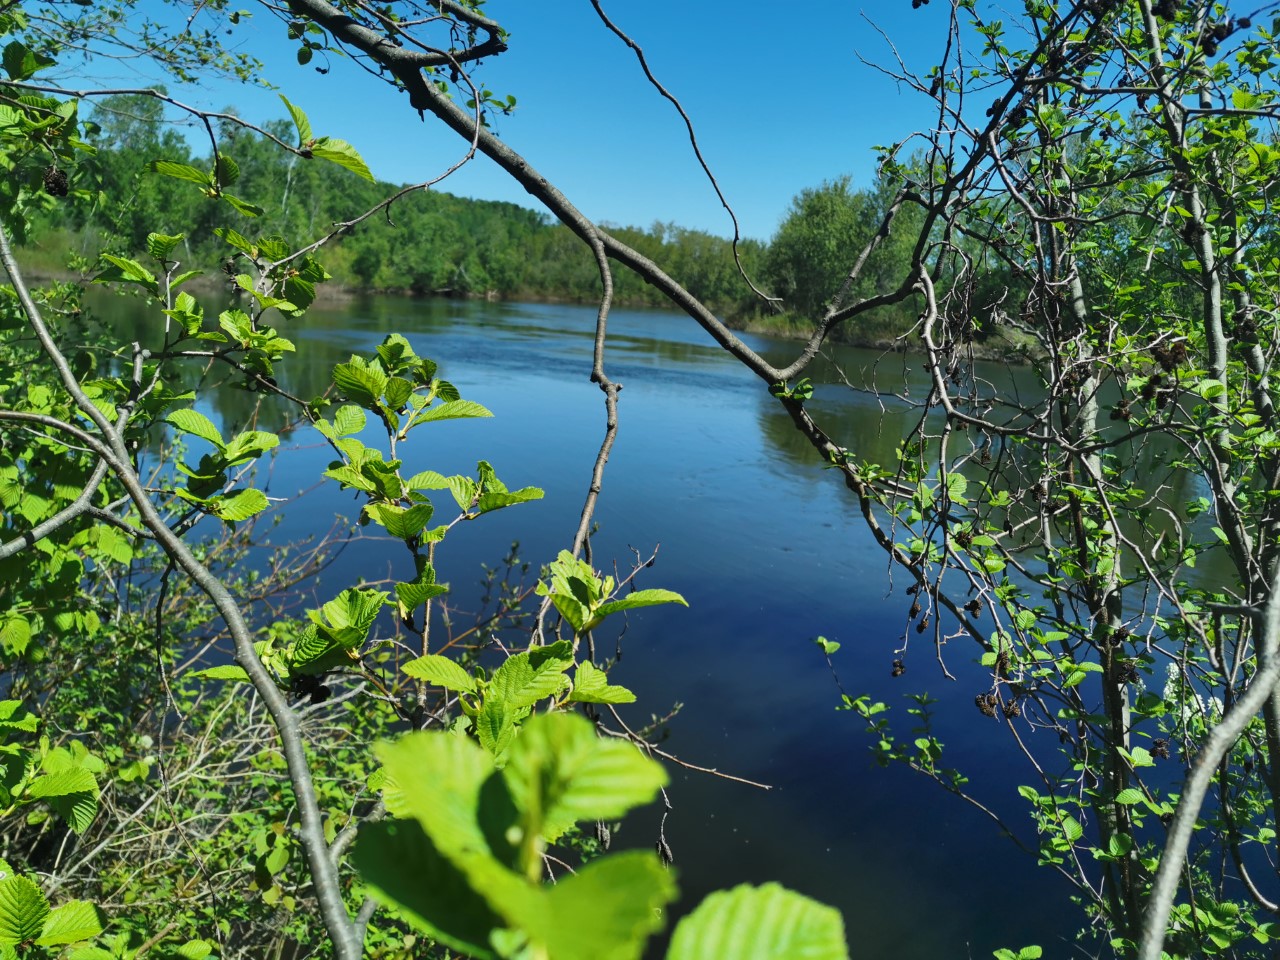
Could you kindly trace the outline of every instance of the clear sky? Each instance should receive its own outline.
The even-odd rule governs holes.
[[[679,97],[695,123],[703,150],[742,224],[744,236],[771,237],[796,192],[845,173],[862,187],[874,178],[873,145],[892,142],[931,124],[927,101],[858,60],[893,65],[895,53],[921,74],[935,61],[945,37],[949,4],[940,1],[914,10],[909,0],[873,0],[808,4],[800,17],[778,2],[709,0],[669,4],[648,0],[605,0],[609,16],[642,46],[658,79]],[[587,215],[600,222],[644,226],[663,220],[728,236],[732,226],[695,162],[678,114],[647,84],[633,54],[600,23],[588,0],[490,0],[485,11],[511,31],[509,52],[484,64],[478,76],[494,93],[518,97],[516,113],[494,120],[497,132],[567,194]],[[265,61],[265,77],[309,113],[316,134],[346,138],[359,149],[378,178],[398,183],[430,179],[459,157],[467,145],[430,117],[423,124],[404,98],[348,61],[334,60],[327,76],[316,73],[321,58],[299,67],[284,24],[259,8],[224,41]],[[230,106],[257,123],[287,115],[274,92],[222,81],[182,86],[168,83],[172,96],[213,110]],[[532,198],[481,157],[439,187],[455,194],[533,205]],[[137,86],[151,81],[126,64],[88,67],[94,79]],[[139,0],[134,11],[168,19],[173,15],[156,0]]]

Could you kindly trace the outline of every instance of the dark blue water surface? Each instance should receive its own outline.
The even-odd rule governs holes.
[[[649,609],[632,614],[613,679],[639,695],[623,716],[636,725],[683,703],[663,746],[687,761],[772,785],[767,791],[672,766],[671,813],[666,824],[687,910],[708,891],[742,882],[776,880],[841,909],[854,955],[861,958],[990,958],[995,947],[1040,943],[1051,958],[1071,955],[1066,939],[1078,921],[1066,883],[1016,848],[986,816],[910,770],[874,766],[862,720],[837,708],[840,694],[813,638],[820,634],[843,644],[834,661],[846,690],[890,703],[903,736],[909,734],[906,693],[925,691],[936,697],[936,731],[947,747],[945,763],[968,772],[973,792],[1034,846],[1034,832],[1015,787],[1033,781],[1004,723],[980,715],[972,697],[990,686],[990,672],[976,666],[977,651],[958,640],[944,652],[955,682],[942,677],[930,636],[904,635],[909,598],[891,588],[888,566],[838,476],[824,469],[761,385],[685,317],[663,312],[616,311],[611,318],[607,367],[622,384],[619,438],[606,474],[594,545],[595,566],[629,569],[633,551],[660,553],[640,585],[678,590],[691,606]],[[298,354],[281,367],[282,383],[305,398],[319,393],[333,364],[400,331],[463,392],[493,410],[495,418],[428,425],[401,447],[406,471],[474,472],[476,459],[490,460],[509,487],[542,486],[547,498],[454,529],[440,549],[437,567],[464,611],[479,593],[480,563],[496,564],[514,539],[535,568],[570,543],[604,425],[603,397],[589,379],[594,311],[582,307],[375,299],[316,309],[298,326],[281,330],[297,342]],[[868,395],[821,385],[814,402],[837,418],[842,441],[868,459],[889,458],[909,420]],[[269,493],[285,498],[312,486],[332,454],[306,429],[293,434],[273,462]],[[322,577],[320,594],[404,570],[403,550],[383,540],[355,542]],[[275,541],[328,531],[336,515],[353,520],[358,503],[328,483],[286,507]],[[837,358],[851,378],[875,364],[881,384],[899,390],[914,377],[901,358],[843,350]],[[655,807],[633,813],[616,839],[629,845],[652,845],[662,812]],[[777,362],[795,351],[795,344],[746,338]],[[891,662],[905,659],[905,676],[890,678]],[[234,420],[244,413],[230,406],[212,413]],[[613,652],[613,635],[604,632],[602,655]],[[1021,730],[1033,744],[1049,735]]]

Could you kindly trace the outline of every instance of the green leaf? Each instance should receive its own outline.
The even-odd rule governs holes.
[[[673,876],[651,851],[628,851],[597,859],[551,887],[531,887],[525,897],[507,896],[501,905],[491,896],[494,906],[508,918],[512,925],[528,933],[531,939],[545,947],[545,955],[556,960],[639,960],[649,937],[663,927],[664,907],[675,899],[677,892]]]
[[[28,648],[33,634],[30,623],[26,618],[18,614],[10,614],[0,622],[0,649],[8,656],[22,656]]]
[[[91,824],[98,810],[98,787],[91,772],[82,767],[69,767],[35,779],[27,790],[26,796],[37,799],[45,799],[49,805],[71,828],[76,833],[83,833]]]
[[[193,408],[187,408],[172,411],[165,417],[166,421],[181,431],[194,435],[211,443],[221,451],[226,445],[219,431],[209,418]]]
[[[175,248],[184,238],[185,234],[173,235],[167,235],[156,233],[148,233],[146,240],[146,247],[150,255],[155,259],[163,263],[168,262],[170,255]]]
[[[243,200],[229,194],[223,193],[219,196],[240,213],[248,217],[260,217],[265,212],[263,207]],[[273,301],[268,303],[264,297],[258,299],[265,306],[281,305],[287,309],[294,309],[285,301]]]
[[[476,680],[452,659],[441,655],[427,655],[403,664],[401,669],[408,676],[434,684],[456,692],[471,693],[476,692]]]
[[[820,647],[826,656],[830,656],[838,651],[842,645],[838,642],[830,641],[824,636],[817,636],[813,642]]]
[[[429,408],[419,413],[413,418],[412,425],[429,422],[463,418],[482,418],[494,416],[489,410],[480,404],[473,401],[459,400],[452,400]]]
[[[28,878],[20,876],[8,876],[0,880],[0,945],[16,944],[37,939],[41,935],[45,921],[50,913],[48,902],[37,885]]]
[[[54,909],[45,920],[41,934],[36,942],[40,945],[48,946],[69,944],[90,939],[99,935],[104,929],[100,913],[95,905],[85,901],[71,900]]]
[[[327,137],[320,137],[311,144],[311,152],[314,157],[327,160],[355,173],[359,176],[372,182],[374,178],[367,165],[355,148],[344,140]]]
[[[251,258],[256,258],[258,254],[257,247],[241,234],[233,229],[225,227],[215,228],[214,233],[230,245]]]
[[[309,610],[306,615],[318,628],[346,649],[351,650],[359,646],[367,639],[369,631],[388,598],[388,592],[368,589],[348,588],[332,600],[324,604],[319,611]]]
[[[665,960],[789,960],[800,957],[810,960],[847,960],[848,954],[842,919],[838,911],[771,882],[759,887],[744,885],[709,895],[696,910],[677,925]]]
[[[402,608],[402,616],[407,616],[414,610],[429,600],[447,593],[449,588],[447,584],[440,584],[433,582],[422,581],[409,583],[396,583],[394,588],[398,601]]]
[[[102,254],[101,259],[107,262],[109,266],[105,268],[94,278],[94,282],[138,283],[154,294],[159,292],[158,282],[152,273],[136,261],[108,254]]]
[[[413,926],[446,946],[477,960],[497,960],[490,946],[490,932],[505,927],[505,922],[472,887],[468,877],[443,855],[420,824],[414,821],[386,821],[362,825],[352,858],[357,870],[378,900],[393,906]]]
[[[347,404],[338,408],[334,415],[333,425],[337,437],[343,437],[357,434],[363,430],[367,421],[366,414],[359,406],[352,404]]]
[[[33,781],[26,792],[28,797],[40,799],[47,799],[83,793],[97,793],[98,787],[92,773],[83,767],[71,766],[38,778]]]
[[[5,46],[3,53],[3,65],[11,80],[22,82],[27,80],[41,69],[54,65],[56,61],[46,55],[37,53],[18,40],[13,40]]]
[[[531,706],[541,699],[558,693],[568,685],[568,678],[563,674],[574,664],[570,641],[559,641],[549,645],[512,655],[496,671],[488,686],[487,697],[501,699],[513,708],[518,709]]]
[[[595,622],[613,613],[621,611],[661,604],[676,603],[687,607],[688,603],[681,595],[670,590],[658,589],[648,589],[635,591],[620,599],[601,604],[595,611]]]
[[[476,504],[477,514],[483,514],[513,505],[539,500],[544,497],[544,492],[541,488],[533,487],[528,487],[515,491],[496,491],[483,493]]]
[[[245,520],[265,510],[269,505],[266,495],[256,488],[249,488],[230,496],[218,497],[210,502],[212,512],[221,519],[228,522],[237,522]]]
[[[215,160],[214,171],[214,179],[219,189],[231,186],[239,179],[240,173],[239,166],[231,157],[218,153]]]
[[[206,940],[190,940],[177,947],[175,952],[183,960],[204,960],[213,953],[213,944]]]
[[[502,775],[519,810],[542,812],[542,823],[532,823],[529,827],[553,842],[578,821],[616,819],[634,807],[651,802],[668,780],[663,766],[643,755],[630,741],[598,737],[588,720],[569,713],[538,714],[528,720],[511,746]]]
[[[333,372],[333,382],[346,398],[368,409],[375,409],[387,382],[387,375],[358,356],[353,356],[349,362],[336,365]]]
[[[385,528],[390,535],[398,539],[407,540],[418,535],[430,520],[434,511],[431,503],[420,503],[408,508],[387,504],[371,504],[365,508],[370,517]]]
[[[481,748],[469,739],[441,732],[419,732],[407,735],[392,744],[379,744],[374,748],[386,774],[383,797],[388,810],[393,816],[418,820],[440,850],[447,855],[467,850],[486,852],[488,843],[476,819],[482,785],[494,771],[493,763]]]
[[[1141,790],[1131,787],[1123,790],[1118,793],[1115,798],[1115,803],[1123,805],[1132,805],[1143,801],[1144,796]]]
[[[250,679],[248,674],[242,667],[235,665],[221,665],[187,673],[187,675],[195,679],[246,681]]]
[[[34,733],[38,728],[39,722],[35,716],[26,710],[22,702],[18,700],[5,700],[0,702],[0,730],[8,729]]]
[[[572,691],[568,699],[572,702],[584,702],[618,704],[634,702],[636,698],[634,693],[622,686],[610,685],[606,674],[589,661],[579,663],[575,673]]]
[[[311,125],[305,112],[299,107],[289,101],[284,95],[280,94],[280,98],[288,110],[291,116],[298,134],[300,148],[306,146],[307,142],[313,139]]]
[[[265,452],[278,446],[280,440],[275,434],[254,430],[240,433],[228,442],[223,452],[224,457],[228,465],[259,457]]]
[[[153,160],[148,166],[152,172],[178,179],[196,183],[207,188],[213,187],[214,181],[210,174],[185,164],[161,160]]]

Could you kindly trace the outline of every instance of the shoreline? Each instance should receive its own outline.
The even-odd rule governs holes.
[[[365,296],[385,296],[409,299],[440,299],[475,300],[493,303],[530,303],[590,306],[597,301],[580,297],[533,293],[505,296],[496,291],[485,292],[442,290],[421,291],[408,288],[357,288],[339,282],[317,285],[314,303],[318,305],[347,303]],[[787,316],[774,319],[755,315],[743,316],[721,315],[720,320],[733,331],[791,341],[807,340],[809,333]],[[925,354],[920,341],[880,334],[876,336],[833,337],[828,342],[855,348],[905,354]],[[1031,359],[1027,347],[997,335],[990,342],[970,344],[971,357],[978,360],[1026,364]],[[24,267],[24,278],[32,283],[55,282],[78,282],[89,288],[93,278],[64,270],[58,271]],[[225,278],[221,274],[207,273],[189,280],[186,285],[202,293],[226,292]],[[614,301],[614,306],[627,309],[676,310],[671,305],[658,305],[621,298]]]

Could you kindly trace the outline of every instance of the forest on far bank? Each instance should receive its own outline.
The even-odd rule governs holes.
[[[599,271],[589,251],[571,231],[545,214],[513,203],[468,199],[433,188],[407,192],[385,212],[348,229],[328,251],[325,265],[334,278],[329,290],[593,303],[599,293]],[[22,250],[24,264],[41,274],[94,273],[101,252],[132,257],[145,252],[148,232],[183,233],[183,264],[214,274],[231,268],[236,251],[214,234],[213,209],[187,183],[151,172],[156,159],[208,169],[210,165],[165,117],[163,102],[140,95],[117,95],[94,103],[89,130],[97,152],[74,169],[67,199],[40,214],[39,238]],[[731,239],[671,223],[614,227],[613,233],[673,276],[682,277],[691,292],[737,326],[787,335],[807,331],[839,286],[842,251],[866,245],[882,219],[893,190],[879,184],[857,189],[846,175],[801,192],[769,242],[745,237],[736,246],[742,269],[783,305],[772,310],[742,282]],[[247,234],[321,238],[354,209],[370,209],[395,191],[394,185],[366,180],[336,164],[311,162],[278,150],[267,138],[225,123],[218,134],[232,144],[239,171],[237,193],[255,198],[261,217],[240,216],[236,228]],[[854,293],[863,297],[886,293],[897,283],[895,267],[911,254],[902,244],[912,231],[903,230],[876,251]],[[851,342],[882,343],[911,329],[920,308],[910,299],[877,315],[874,324],[844,331]],[[615,303],[634,307],[666,306],[665,295],[628,271],[615,277]],[[265,131],[284,140],[292,136],[289,120],[267,123]]]

